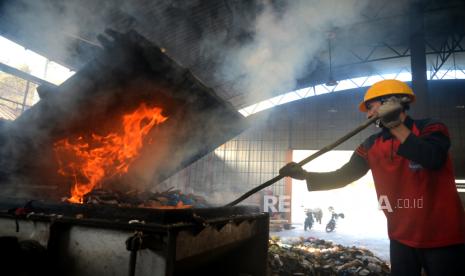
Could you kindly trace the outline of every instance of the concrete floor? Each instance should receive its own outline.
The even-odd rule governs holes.
[[[338,220],[336,229],[330,233],[326,233],[324,228],[325,228],[326,223],[322,221],[322,224],[314,224],[313,228],[309,231],[304,231],[303,225],[299,224],[294,224],[295,229],[289,230],[285,230],[278,232],[270,232],[270,236],[278,236],[284,239],[302,237],[312,237],[331,241],[337,244],[340,244],[344,246],[353,246],[366,248],[371,251],[380,258],[388,262],[390,261],[389,254],[389,240],[386,234],[368,235],[359,231],[353,231],[351,227],[347,227],[349,223],[342,220]]]

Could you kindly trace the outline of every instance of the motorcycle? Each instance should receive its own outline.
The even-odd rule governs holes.
[[[330,220],[326,226],[325,229],[327,233],[334,231],[336,227],[336,221],[340,216],[340,218],[344,218],[345,217],[343,213],[336,214],[338,213],[333,212]]]

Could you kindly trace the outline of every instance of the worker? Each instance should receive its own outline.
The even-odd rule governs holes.
[[[279,174],[306,181],[309,192],[340,188],[360,178],[371,169],[380,206],[387,218],[388,235],[390,240],[391,276],[406,275],[410,276],[421,275],[421,269],[425,270],[428,276],[445,275],[465,275],[465,213],[456,189],[452,161],[449,153],[450,139],[447,127],[441,122],[431,119],[416,120],[407,115],[407,111],[416,98],[413,91],[406,83],[396,80],[383,80],[374,84],[367,90],[363,100],[359,106],[359,110],[367,113],[368,118],[382,114],[388,114],[387,110],[400,110],[381,118],[376,125],[382,129],[358,146],[348,162],[336,171],[324,173],[308,172],[296,163],[292,162],[282,168]]]

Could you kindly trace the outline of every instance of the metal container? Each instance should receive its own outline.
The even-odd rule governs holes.
[[[268,214],[259,212],[258,208],[249,206],[222,207],[198,209],[183,209],[167,210],[67,204],[53,204],[36,201],[27,203],[4,199],[0,205],[0,236],[13,236],[21,240],[36,240],[46,249],[49,266],[43,270],[50,275],[183,275],[265,275],[268,243]]]

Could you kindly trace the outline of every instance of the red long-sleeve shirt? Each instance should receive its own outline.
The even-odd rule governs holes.
[[[307,180],[310,191],[313,182],[322,185],[327,183],[334,187],[341,187],[361,177],[370,169],[373,175],[376,191],[383,210],[387,218],[389,238],[413,247],[420,248],[440,247],[454,244],[465,243],[465,214],[456,189],[452,164],[449,152],[450,142],[448,130],[444,124],[429,119],[423,120],[412,120],[408,116],[404,123],[412,132],[402,144],[385,129],[379,133],[371,136],[357,148],[348,163],[335,172],[323,173],[309,173]]]

